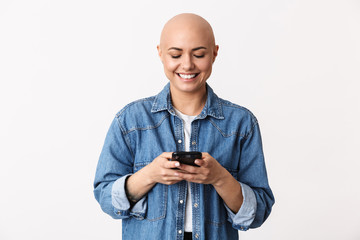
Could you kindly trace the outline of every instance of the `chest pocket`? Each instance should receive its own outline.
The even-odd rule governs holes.
[[[214,226],[220,226],[226,223],[227,221],[227,211],[224,205],[225,203],[216,191],[214,187],[210,184],[205,184],[204,187],[205,191],[204,195],[205,199],[205,222]],[[235,179],[237,177],[237,173],[236,171],[227,169],[231,174]]]
[[[146,200],[147,202],[147,207],[145,219],[149,221],[156,221],[165,218],[166,214],[167,197],[168,191],[168,186],[160,183],[157,183],[147,194]],[[138,171],[150,163],[151,162],[146,162],[148,163],[141,163],[135,164],[134,168],[134,172]]]

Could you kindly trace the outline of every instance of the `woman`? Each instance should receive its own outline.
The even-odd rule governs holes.
[[[206,20],[196,14],[180,14],[168,21],[162,30],[158,52],[164,67],[164,71],[170,83],[156,96],[140,100],[129,104],[117,114],[109,130],[99,161],[94,186],[94,193],[103,210],[114,218],[123,220],[123,239],[238,239],[238,231],[258,227],[266,220],[274,203],[274,197],[268,184],[259,129],[257,121],[251,112],[244,108],[217,97],[206,81],[210,76],[218,51],[211,26]],[[194,161],[199,167],[181,164],[177,161],[170,161],[173,151],[202,151],[202,158]]]

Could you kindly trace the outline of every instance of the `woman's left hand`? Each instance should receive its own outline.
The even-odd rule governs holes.
[[[221,164],[208,153],[202,153],[202,159],[196,159],[194,163],[201,167],[190,166],[192,165],[181,164],[178,168],[183,171],[179,171],[173,174],[187,181],[196,183],[207,184],[211,184],[216,185],[226,173],[227,170],[220,165]]]

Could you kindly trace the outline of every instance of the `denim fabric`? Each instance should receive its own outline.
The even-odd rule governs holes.
[[[181,120],[176,115],[171,102],[169,83],[158,95],[130,103],[116,114],[106,137],[97,168],[94,184],[94,194],[103,211],[116,219],[122,219],[123,239],[184,239],[184,220],[187,189],[187,183],[183,181],[173,185],[156,184],[141,200],[131,207],[125,193],[125,179],[147,165],[163,152],[181,151],[185,149],[183,124]],[[190,142],[191,151],[207,152],[212,156],[240,182],[245,200],[236,214],[230,210],[219,196],[212,185],[191,183],[193,222],[193,239],[238,239],[238,230],[245,230],[258,227],[264,222],[269,215],[274,201],[273,195],[268,183],[259,128],[256,118],[250,111],[242,107],[217,97],[211,88],[207,85],[207,100],[202,112],[193,120]]]

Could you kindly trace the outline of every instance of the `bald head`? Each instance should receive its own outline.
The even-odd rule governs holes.
[[[206,81],[210,76],[212,71],[212,67],[217,55],[218,47],[215,43],[214,35],[211,26],[206,20],[199,16],[194,14],[185,13],[175,16],[166,23],[161,34],[160,45],[157,46],[159,56],[163,64],[165,74],[170,81],[170,90],[172,94],[172,101],[175,95],[191,94],[187,96],[193,96],[197,95],[203,98],[206,94]]]
[[[188,13],[184,13],[175,16],[168,21],[165,25],[162,31],[160,41],[160,48],[169,41],[173,40],[174,38],[185,37],[186,39],[186,35],[189,35],[189,33],[197,35],[206,41],[210,46],[215,46],[215,40],[212,28],[208,22],[202,17],[195,14]]]

